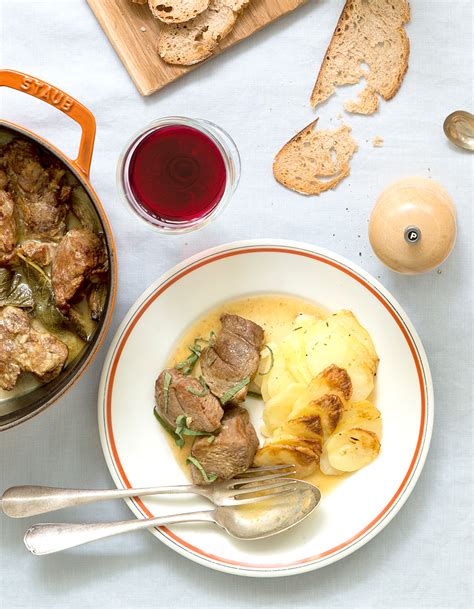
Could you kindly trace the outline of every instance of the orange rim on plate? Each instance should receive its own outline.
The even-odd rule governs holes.
[[[110,363],[104,367],[105,380],[103,398],[106,404],[102,412],[99,406],[99,417],[103,416],[104,435],[102,447],[110,453],[115,472],[126,489],[132,487],[122,464],[115,442],[112,419],[112,397],[115,375],[122,352],[133,329],[149,306],[172,285],[188,274],[204,266],[228,257],[256,253],[281,253],[306,257],[331,266],[348,275],[368,290],[384,306],[396,323],[407,343],[416,368],[420,391],[420,424],[414,453],[401,483],[393,496],[377,516],[357,533],[342,543],[322,553],[288,563],[250,563],[232,560],[208,553],[184,540],[165,526],[156,528],[179,551],[185,548],[187,556],[191,553],[198,562],[210,561],[212,567],[238,573],[242,569],[244,575],[287,575],[324,566],[352,552],[366,543],[391,520],[394,506],[400,508],[408,497],[407,489],[409,485],[413,487],[421,471],[428,450],[432,424],[432,416],[428,423],[427,396],[432,394],[429,370],[422,360],[419,339],[416,343],[414,332],[400,316],[401,306],[395,309],[384,289],[373,279],[369,283],[368,274],[328,252],[312,251],[304,247],[286,246],[278,242],[278,246],[229,245],[207,252],[178,265],[143,302],[137,303],[137,310],[129,313],[130,319],[123,328],[119,329]],[[150,518],[155,517],[138,497],[128,500],[129,506],[144,517]],[[302,569],[305,564],[311,568]]]

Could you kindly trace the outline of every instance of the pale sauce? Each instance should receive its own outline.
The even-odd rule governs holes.
[[[221,326],[219,319],[224,313],[237,314],[258,324],[265,330],[265,343],[282,340],[293,328],[293,322],[299,313],[313,315],[319,318],[326,318],[329,312],[321,306],[305,300],[285,295],[268,294],[268,295],[253,296],[224,303],[209,311],[186,331],[180,338],[172,351],[167,363],[167,367],[172,367],[189,356],[190,352],[188,347],[194,343],[195,338],[200,337],[207,339],[211,331],[218,332]],[[326,495],[334,489],[348,474],[337,476],[327,476],[318,471],[304,479],[320,488],[322,494]],[[187,438],[185,446],[181,449],[175,445],[174,440],[166,433],[169,443],[174,456],[186,475],[190,479],[189,468],[185,462],[190,453],[192,442],[192,438]]]

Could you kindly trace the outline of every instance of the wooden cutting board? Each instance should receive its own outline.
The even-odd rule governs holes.
[[[162,26],[160,21],[153,17],[147,4],[143,5],[133,3],[132,0],[87,0],[89,5],[141,94],[150,95],[201,64],[187,67],[169,65],[160,58],[156,50],[158,36]],[[304,4],[308,0],[251,0],[250,4],[239,17],[233,30],[221,43],[221,51],[230,47],[254,33],[280,17]]]

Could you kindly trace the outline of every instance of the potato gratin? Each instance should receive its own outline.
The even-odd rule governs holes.
[[[262,395],[265,405],[263,413],[265,442],[255,456],[255,465],[280,464],[296,464],[299,477],[305,478],[316,471],[319,465],[323,474],[336,475],[357,470],[374,460],[379,453],[382,428],[380,411],[367,399],[373,391],[378,358],[370,336],[350,311],[341,310],[323,319],[307,314],[298,315],[294,321],[294,328],[279,342],[270,343],[263,349],[258,373],[254,380]]]

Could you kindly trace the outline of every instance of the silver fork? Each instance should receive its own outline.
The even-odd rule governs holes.
[[[267,466],[251,468],[237,478],[205,486],[193,485],[182,485],[145,488],[102,490],[70,489],[30,485],[12,487],[6,490],[0,500],[1,508],[6,515],[13,518],[20,518],[42,514],[69,507],[105,500],[164,494],[196,494],[205,497],[218,506],[230,506],[254,503],[262,500],[262,494],[255,496],[255,494],[264,492],[264,499],[274,497],[290,490],[298,481],[286,477],[295,473],[295,466]]]

